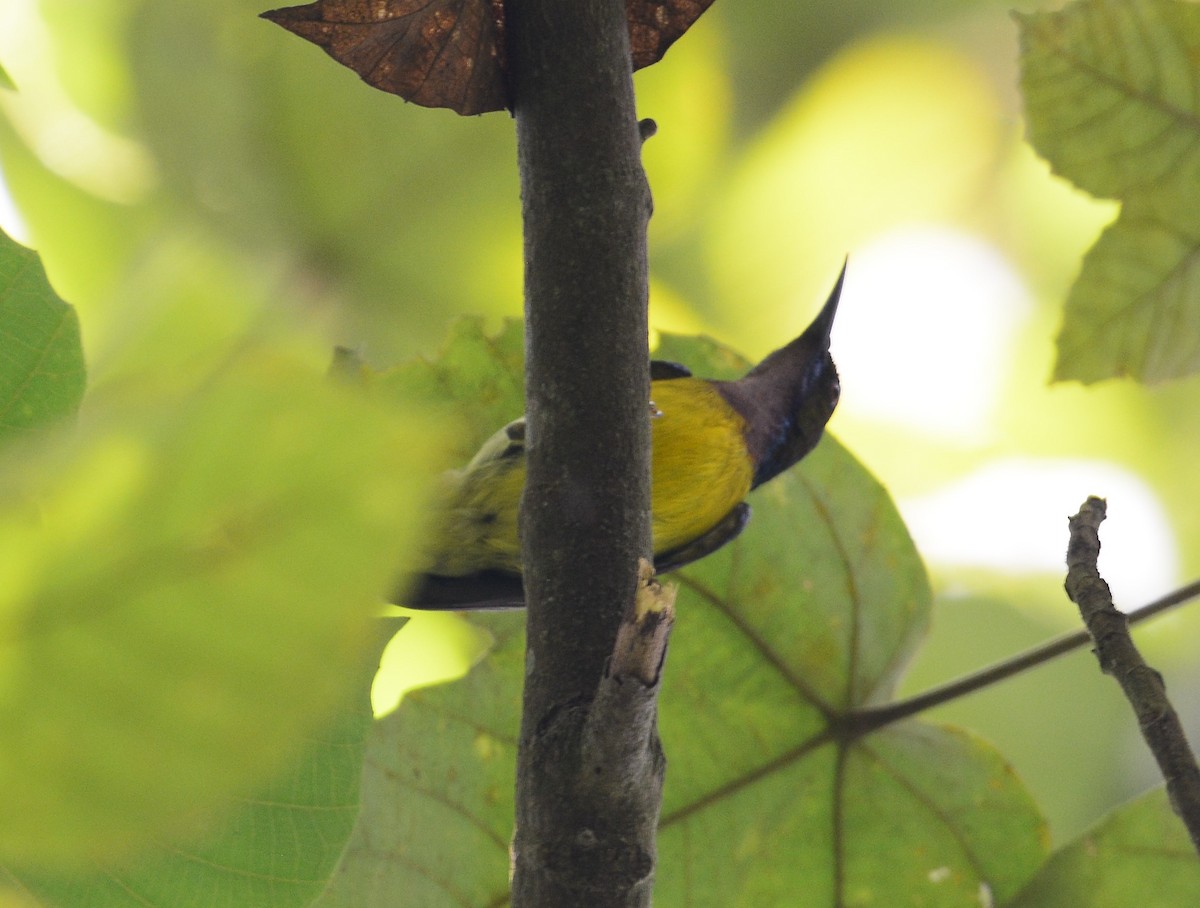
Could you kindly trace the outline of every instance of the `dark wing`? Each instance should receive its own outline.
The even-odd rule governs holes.
[[[487,570],[478,573],[457,577],[426,574],[413,578],[396,592],[393,598],[396,604],[419,610],[490,610],[524,608],[524,585],[518,575],[496,570]]]
[[[658,360],[652,360],[650,364],[650,376],[652,381],[666,380],[693,376],[691,371],[681,364],[675,362]]]

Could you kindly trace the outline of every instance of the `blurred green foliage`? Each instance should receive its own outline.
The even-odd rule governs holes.
[[[325,886],[338,861],[358,814],[360,781],[366,738],[373,717],[365,693],[374,662],[366,659],[353,683],[357,693],[352,702],[338,709],[332,719],[303,739],[283,770],[257,789],[237,796],[204,823],[202,834],[158,842],[132,861],[104,862],[71,873],[7,866],[9,878],[41,905],[122,908],[133,905],[189,906],[234,905],[274,906],[310,904]],[[386,622],[380,643],[396,629],[397,621]]]
[[[238,363],[189,394],[130,393],[89,403],[76,426],[6,450],[0,536],[5,554],[0,577],[6,644],[0,675],[0,721],[11,741],[0,761],[0,853],[6,861],[51,868],[125,859],[155,840],[190,829],[234,794],[270,775],[346,696],[349,678],[363,662],[372,607],[399,568],[414,536],[424,454],[415,430],[285,362],[260,358]]]
[[[502,113],[468,120],[401,104],[256,16],[267,5],[243,0],[10,0],[0,12],[0,169],[22,219],[18,237],[36,249],[50,282],[36,291],[45,312],[70,321],[55,293],[77,310],[91,385],[76,427],[20,440],[2,476],[0,612],[12,653],[0,662],[0,721],[17,747],[0,764],[0,793],[54,792],[37,831],[17,817],[0,838],[0,859],[49,904],[97,904],[91,882],[17,864],[66,865],[152,847],[140,869],[111,875],[154,904],[179,905],[186,887],[146,890],[143,883],[190,872],[186,857],[215,871],[197,892],[274,908],[307,903],[346,835],[361,737],[370,608],[407,562],[429,467],[462,461],[477,439],[520,412],[520,382],[488,364],[498,351],[514,363],[520,344],[463,352],[463,323],[424,394],[386,370],[375,403],[313,384],[335,342],[357,348],[380,367],[438,348],[458,315],[506,316],[520,313],[519,201],[511,123]],[[955,0],[765,1],[715,6],[660,64],[636,75],[640,112],[661,126],[644,151],[653,191],[651,322],[659,329],[710,334],[755,358],[802,328],[846,252],[851,274],[834,344],[846,388],[833,428],[911,514],[933,494],[1008,461],[1080,470],[1046,514],[1008,488],[968,500],[941,535],[983,540],[974,554],[945,558],[925,535],[935,595],[931,636],[900,689],[909,693],[1040,639],[1074,622],[1056,574],[1068,515],[1093,488],[1087,464],[1107,465],[1150,502],[1162,570],[1135,575],[1121,604],[1135,606],[1200,567],[1195,439],[1200,431],[1200,383],[1045,385],[1055,358],[1051,340],[1082,255],[1117,212],[1058,180],[1021,139],[1017,27],[1000,4]],[[937,712],[1001,745],[1064,842],[1156,779],[1122,705],[1083,653]],[[1134,198],[1119,181],[1094,184],[1075,170],[1080,145],[1103,149],[1105,138],[1055,128],[1032,127],[1040,151],[1079,187],[1125,200],[1106,245],[1128,236],[1130,222],[1170,225],[1175,243],[1126,242],[1146,255],[1112,274],[1091,254],[1084,270],[1117,287],[1134,270],[1156,287],[1135,332],[1171,326],[1164,343],[1189,340],[1195,300],[1186,269],[1159,285],[1164,263],[1194,259],[1190,171],[1156,170],[1166,191]],[[496,656],[471,675],[471,708],[495,722],[436,755],[445,777],[462,760],[481,776],[456,782],[490,819],[476,830],[501,867],[511,774],[512,703],[488,681]],[[1196,698],[1195,615],[1181,613],[1140,632],[1149,656],[1184,700]],[[1167,45],[1196,7],[1167,0],[1112,5],[1094,1],[1078,9],[1118,9]],[[1025,20],[1054,86],[1081,71],[1064,64],[1065,19]],[[1141,53],[1127,62],[1173,91],[1195,72],[1194,58]],[[31,426],[74,410],[84,359],[72,348],[52,405],[34,407]],[[990,558],[1013,536],[1036,535],[1038,519],[1054,523],[1044,562]],[[1136,171],[1145,120],[1121,107],[1136,79],[1118,84],[1112,110]],[[416,403],[447,381],[465,397],[448,430]],[[981,270],[958,270],[965,241],[989,255],[1010,283],[997,294]],[[244,806],[265,786],[281,812],[239,825]],[[10,323],[0,322],[9,377],[50,374],[12,356]],[[1073,290],[1063,338],[1096,320]],[[1112,358],[1059,366],[1059,375],[1096,380]],[[950,402],[979,362],[995,387]],[[1147,147],[1194,163],[1194,134]],[[684,683],[685,613],[668,671]],[[1154,560],[1105,541],[1116,566]],[[1112,533],[1137,502],[1110,497]],[[663,844],[680,857],[699,846],[681,831]],[[461,692],[413,696],[410,715]],[[1115,331],[1090,347],[1119,352],[1130,334]],[[1031,121],[1059,99],[1030,90]],[[464,649],[476,657],[481,637],[457,629]],[[315,759],[338,769],[327,779],[304,771]],[[101,763],[118,770],[102,784],[85,774]],[[426,715],[432,735],[447,732],[445,713]],[[1076,868],[1085,840],[1057,860]],[[763,842],[749,835],[735,843],[752,856]],[[992,752],[972,739],[958,744],[976,757]],[[516,641],[493,629],[501,655]]]

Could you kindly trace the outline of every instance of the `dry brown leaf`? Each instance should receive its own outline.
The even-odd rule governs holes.
[[[366,83],[424,107],[447,107],[465,116],[511,107],[505,68],[503,0],[319,0],[311,4],[268,11],[262,16],[321,47],[336,60],[359,74]],[[627,0],[633,70],[656,63],[671,46],[711,4],[713,0]]]
[[[501,58],[502,20],[493,14],[493,5],[485,0],[321,0],[307,5],[264,12],[263,17],[322,47],[333,58],[357,73],[370,85],[426,107],[447,107],[465,116],[506,108],[507,102]]]

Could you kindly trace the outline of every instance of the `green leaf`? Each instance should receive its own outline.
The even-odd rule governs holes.
[[[681,586],[660,706],[660,728],[670,764],[661,824],[656,898],[664,905],[975,905],[1009,897],[1037,871],[1046,847],[1045,826],[1026,792],[993,748],[959,730],[912,721],[860,738],[839,731],[853,708],[888,699],[928,620],[930,593],[923,567],[885,490],[829,436],[798,467],[752,494],[753,518],[738,541],[671,577]],[[321,908],[371,908],[404,901],[428,906],[505,905],[512,818],[512,788],[523,664],[522,616],[488,615],[477,619],[497,640],[494,651],[460,683],[413,692],[378,728],[370,746],[361,823]],[[504,340],[483,337],[477,325],[462,327],[441,361],[462,363],[466,388],[507,388],[521,374]],[[700,375],[736,374],[741,360],[707,341],[667,338],[655,355],[683,362]],[[497,394],[498,408],[477,435],[512,417],[510,397]],[[454,395],[460,383],[428,363],[415,372],[443,374],[446,393]]]
[[[490,655],[458,683],[410,692],[397,711],[377,723],[369,742],[362,784],[362,813],[337,873],[313,908],[369,908],[399,904],[429,906],[501,905],[506,903],[509,841],[512,833],[513,790],[524,656],[523,616],[510,614],[480,616],[478,623],[497,641]]]
[[[1195,289],[1200,278],[1200,76],[1200,6],[1175,0],[1081,0],[1057,12],[1021,16],[1022,78],[1031,142],[1059,174],[1095,195],[1121,199],[1124,211],[1085,258],[1083,269],[1067,300],[1055,377],[1089,382],[1126,375],[1149,383],[1189,375],[1200,369],[1200,295]]]
[[[74,309],[59,298],[49,284],[38,256],[0,232],[0,351],[0,443],[74,412],[82,399],[86,378],[78,321]]]
[[[660,867],[656,895],[664,904],[719,905],[798,904],[807,905],[972,906],[993,904],[1014,891],[1039,865],[1045,840],[1039,819],[1025,792],[993,748],[961,731],[912,721],[881,732],[852,745],[802,748],[741,775],[729,786],[665,816],[659,842]]]
[[[1109,814],[1096,826],[1055,853],[1039,873],[1006,908],[1058,908],[1070,905],[1085,905],[1089,908],[1126,908],[1132,904],[1144,908],[1173,908],[1200,903],[1200,865],[1183,825],[1170,806],[1164,790],[1159,787]]]
[[[125,398],[93,402],[77,430],[13,452],[3,467],[0,494],[0,635],[0,728],[7,743],[0,755],[0,859],[12,867],[74,870],[133,858],[148,846],[195,836],[229,803],[278,773],[343,700],[366,655],[372,610],[411,555],[423,492],[429,430],[416,413],[393,415],[288,362],[246,357],[190,394],[129,393]],[[30,520],[29,501],[37,502],[37,521]]]
[[[1059,174],[1096,196],[1118,198],[1174,175],[1196,175],[1200,166],[1200,100],[1196,95],[1197,55],[1200,51],[1200,6],[1177,0],[1082,0],[1054,13],[1019,15],[1023,58],[1022,83],[1031,141]]]
[[[357,817],[362,762],[371,721],[369,694],[372,662],[366,662],[353,692],[353,703],[343,704],[329,726],[310,736],[282,773],[251,797],[237,799],[231,811],[208,835],[196,843],[168,845],[130,865],[109,866],[94,874],[77,876],[42,876],[14,873],[12,879],[46,908],[128,908],[224,905],[303,908],[319,894],[337,863]],[[396,630],[396,621],[389,621],[380,644]]]
[[[449,456],[465,463],[492,431],[520,416],[524,409],[524,335],[522,322],[508,319],[496,335],[487,334],[482,318],[464,316],[453,323],[446,341],[435,360],[412,360],[377,374],[372,382],[375,392],[383,399],[401,403],[419,400],[433,406],[441,406],[459,425],[458,443]]]
[[[1046,841],[1042,821],[1028,794],[991,747],[953,729],[912,721],[861,739],[839,735],[839,723],[857,707],[888,700],[927,623],[930,596],[924,569],[886,492],[829,436],[796,468],[751,497],[754,514],[744,535],[727,549],[681,572],[680,618],[673,639],[659,717],[670,764],[663,813],[657,893],[665,904],[974,905],[983,886],[998,898],[1012,893],[1038,867]]]
[[[1058,358],[1054,377],[1091,382],[1115,376],[1130,376],[1148,383],[1189,375],[1200,367],[1200,221],[1185,225],[1190,216],[1173,219],[1134,198],[1126,202],[1118,219],[1101,236],[1085,257],[1082,269],[1068,296],[1063,327],[1058,338]],[[1180,198],[1189,198],[1193,188],[1180,189]]]

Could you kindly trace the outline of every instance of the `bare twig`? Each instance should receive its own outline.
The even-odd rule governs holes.
[[[1065,586],[1068,596],[1077,604],[1092,639],[1101,670],[1117,680],[1135,712],[1143,735],[1163,774],[1171,803],[1189,831],[1194,846],[1200,853],[1200,769],[1186,739],[1176,712],[1167,697],[1162,676],[1145,663],[1129,635],[1126,616],[1113,606],[1110,588],[1098,572],[1097,563],[1100,547],[1098,528],[1105,517],[1106,507],[1103,499],[1090,496],[1070,522],[1070,540],[1067,553],[1068,571]]]
[[[1093,638],[1085,628],[1065,634],[979,670],[950,681],[903,700],[853,711],[838,721],[837,730],[840,735],[860,736],[987,687],[1091,643]],[[1128,623],[1134,625],[1200,596],[1200,580],[1195,580],[1125,615]]]

